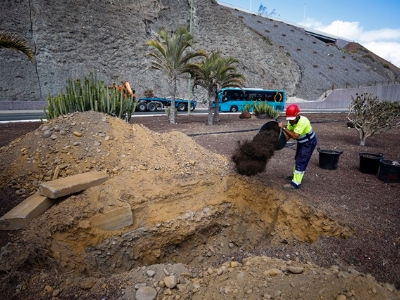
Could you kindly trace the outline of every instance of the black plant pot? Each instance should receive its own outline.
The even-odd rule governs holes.
[[[278,122],[274,121],[270,121],[266,123],[261,127],[259,132],[261,132],[267,130],[273,130],[279,133],[279,137],[276,145],[275,146],[275,150],[279,150],[283,149],[286,145],[287,141],[287,139],[286,135],[283,130],[279,127]]]

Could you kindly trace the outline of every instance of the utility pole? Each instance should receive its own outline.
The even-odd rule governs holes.
[[[192,79],[191,81],[191,76],[189,73],[188,84],[188,115],[190,115],[191,99],[192,96],[191,91]],[[193,20],[193,0],[190,0],[190,25],[189,30],[190,34],[192,34]]]

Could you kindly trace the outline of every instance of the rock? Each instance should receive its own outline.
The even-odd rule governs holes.
[[[135,297],[136,300],[152,300],[156,299],[157,295],[157,291],[155,288],[151,287],[140,287],[137,291]]]
[[[46,130],[45,132],[44,130],[43,137],[46,138],[47,138],[51,136],[52,134],[50,130]]]
[[[177,287],[176,286],[178,282],[177,279],[177,277],[173,275],[171,276],[164,277],[164,279],[163,280],[166,286],[166,287],[171,288]]]
[[[83,133],[76,131],[73,132],[74,136],[78,137],[82,137]]]
[[[97,280],[97,279],[92,277],[89,277],[81,279],[80,283],[80,287],[85,290],[90,289],[96,284]]]
[[[44,289],[46,293],[51,294],[52,294],[54,290],[53,289],[50,285],[46,285]]]
[[[295,274],[299,274],[303,273],[304,269],[304,267],[301,267],[289,266],[288,269],[289,272]]]
[[[284,274],[283,273],[282,271],[276,268],[273,268],[263,272],[263,275],[267,277],[267,276],[274,277],[280,275]]]
[[[147,283],[136,283],[134,287],[136,288],[134,289],[139,289],[140,288],[148,286],[145,284]]]

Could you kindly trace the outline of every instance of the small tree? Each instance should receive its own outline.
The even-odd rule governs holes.
[[[242,87],[244,83],[245,79],[244,75],[238,73],[236,68],[234,65],[239,61],[235,58],[230,56],[224,56],[220,51],[216,51],[206,56],[204,60],[196,64],[192,64],[188,66],[187,71],[191,74],[194,79],[194,87],[199,86],[205,89],[208,95],[208,125],[213,125],[214,123],[219,121],[219,100],[217,96],[217,92],[219,88],[228,87]],[[215,106],[213,107],[213,102]]]
[[[261,3],[258,10],[258,15],[262,16],[263,15],[267,16],[271,16],[275,14],[276,14],[276,12],[274,8],[271,12],[268,12],[267,7],[262,5]]]
[[[165,30],[160,31],[159,34],[162,40],[161,41],[151,40],[145,43],[146,45],[151,46],[157,50],[148,54],[153,58],[152,64],[152,68],[164,71],[167,75],[169,81],[172,85],[173,88],[171,101],[171,109],[175,110],[175,100],[177,89],[177,81],[179,80],[179,76],[187,72],[186,68],[192,59],[206,55],[203,50],[195,51],[190,51],[193,41],[193,36],[184,27],[180,27],[170,37]],[[175,123],[175,114],[171,113],[169,117],[170,123]]]
[[[359,132],[360,142],[360,146],[365,146],[366,139],[371,136],[384,132],[392,128],[400,126],[400,102],[394,102],[386,101],[380,102],[377,96],[365,93],[360,95],[356,94],[355,99],[352,95],[352,101],[347,118],[354,126],[355,129]]]

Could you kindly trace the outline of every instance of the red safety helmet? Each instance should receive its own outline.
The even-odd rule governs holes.
[[[295,120],[298,115],[299,115],[300,111],[300,110],[299,106],[295,104],[292,104],[288,106],[286,110],[286,119],[289,120]]]

